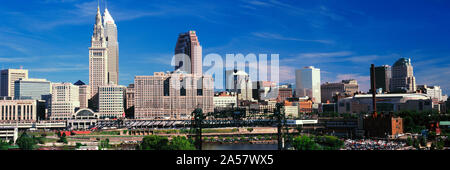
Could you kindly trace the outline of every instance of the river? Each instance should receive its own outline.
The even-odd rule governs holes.
[[[203,144],[203,150],[277,150],[278,146],[277,144],[226,144],[210,143],[207,143]]]

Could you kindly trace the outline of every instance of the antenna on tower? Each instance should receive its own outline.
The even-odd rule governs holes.
[[[105,9],[107,9],[107,0],[103,0],[105,1]]]

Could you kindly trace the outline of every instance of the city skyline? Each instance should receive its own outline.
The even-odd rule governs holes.
[[[450,23],[439,21],[450,13],[442,9],[446,2],[432,1],[432,4],[410,3],[402,10],[409,11],[424,5],[431,5],[435,11],[418,11],[416,22],[407,19],[411,17],[393,13],[393,9],[401,4],[397,2],[369,8],[357,2],[350,3],[355,11],[342,10],[342,6],[334,2],[310,2],[306,4],[295,4],[285,1],[231,1],[242,10],[232,11],[226,6],[227,2],[212,2],[187,5],[181,4],[176,6],[170,2],[128,2],[118,1],[109,1],[108,9],[115,18],[119,30],[120,56],[120,84],[125,85],[132,83],[136,75],[148,75],[160,71],[173,71],[170,61],[178,34],[190,30],[196,30],[203,47],[203,56],[209,53],[225,54],[230,53],[280,53],[280,74],[281,82],[295,82],[295,70],[311,65],[322,70],[321,82],[338,82],[344,79],[356,79],[361,85],[361,90],[367,91],[369,82],[368,68],[371,62],[377,65],[392,65],[400,57],[412,58],[417,84],[437,85],[442,87],[444,93],[448,94],[450,81],[440,76],[450,75],[446,63],[450,51],[446,51],[445,45],[450,35],[437,25]],[[0,15],[5,24],[1,26],[0,37],[7,40],[0,43],[0,66],[4,68],[18,68],[22,66],[30,71],[29,77],[42,77],[54,82],[74,82],[78,80],[88,82],[88,54],[85,49],[89,47],[89,38],[92,34],[92,23],[97,7],[97,1],[63,1],[50,0],[42,2],[30,2],[29,7],[20,6],[15,2],[7,2]],[[268,9],[274,15],[281,11],[288,19],[282,19],[272,26],[268,23],[276,21],[270,15],[261,12]],[[393,17],[386,21],[380,21],[388,16],[377,12],[378,8],[383,8]],[[438,16],[429,21],[431,14],[420,16],[427,12],[442,12]],[[306,25],[290,23],[289,19],[306,20]],[[366,30],[370,30],[370,35],[357,38]],[[192,12],[199,8],[207,8],[198,14]],[[18,22],[13,24],[9,22],[14,15]],[[418,34],[427,30],[437,33]],[[260,22],[252,28],[251,21]],[[411,35],[416,35],[415,41],[411,43]],[[382,26],[393,25],[388,31]],[[213,13],[206,18],[202,13]],[[195,8],[178,10],[186,6]],[[333,26],[335,33],[331,30],[326,26]],[[56,9],[52,12],[46,10],[46,8]],[[50,12],[60,15],[49,16]],[[299,33],[293,28],[301,28]],[[309,20],[308,15],[316,16]],[[239,16],[244,18],[233,21]],[[442,38],[437,39],[438,32]],[[250,23],[242,23],[248,19]],[[384,28],[380,30],[374,29],[380,27]],[[37,11],[36,6],[42,7]],[[173,26],[173,22],[180,23]],[[69,31],[74,34],[65,34]]]

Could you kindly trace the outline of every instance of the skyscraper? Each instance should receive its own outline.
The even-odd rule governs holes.
[[[402,58],[395,62],[395,63],[392,68],[392,72],[391,91],[394,92],[415,92],[417,87],[416,86],[416,82],[415,78],[413,74],[413,69],[410,58]]]
[[[310,67],[305,67],[302,69],[296,70],[296,96],[299,97],[303,97],[307,96],[312,99],[313,103],[321,103],[321,92],[320,69],[309,66]]]
[[[106,41],[107,53],[107,63],[108,77],[107,82],[109,83],[118,85],[119,81],[118,75],[119,69],[119,64],[118,66],[119,60],[119,53],[118,40],[117,25],[116,25],[114,20],[109,12],[107,8],[106,7],[104,14],[104,28]]]
[[[180,70],[180,71],[185,72],[189,74],[194,74],[200,76],[202,75],[202,47],[201,47],[197,36],[195,31],[188,31],[190,32],[180,34],[176,45],[175,51],[175,55],[177,55],[176,60],[177,66],[175,66],[175,70],[181,69]],[[178,55],[181,54],[185,54],[188,58],[180,58]],[[189,58],[190,64],[190,65],[186,63]]]
[[[0,88],[1,86],[0,92],[0,96],[8,96],[14,98],[15,88],[15,81],[21,79],[28,79],[28,70],[20,69],[4,69],[6,70],[1,70],[0,75]]]
[[[91,46],[89,49],[89,78],[90,92],[91,98],[97,95],[99,86],[108,85],[108,52],[106,44],[106,40],[103,26],[102,19],[99,6],[97,10],[96,21],[94,27],[93,35],[91,41]]]
[[[385,65],[381,66],[375,67],[375,79],[376,89],[382,89],[384,93],[385,92],[390,92],[390,83],[392,76],[392,71],[390,66],[388,65]]]

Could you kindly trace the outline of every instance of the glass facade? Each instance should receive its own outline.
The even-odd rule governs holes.
[[[43,100],[43,96],[49,95],[51,92],[51,84],[49,81],[45,80],[31,80],[26,79],[28,80],[19,80],[15,81],[15,99],[22,100]]]

